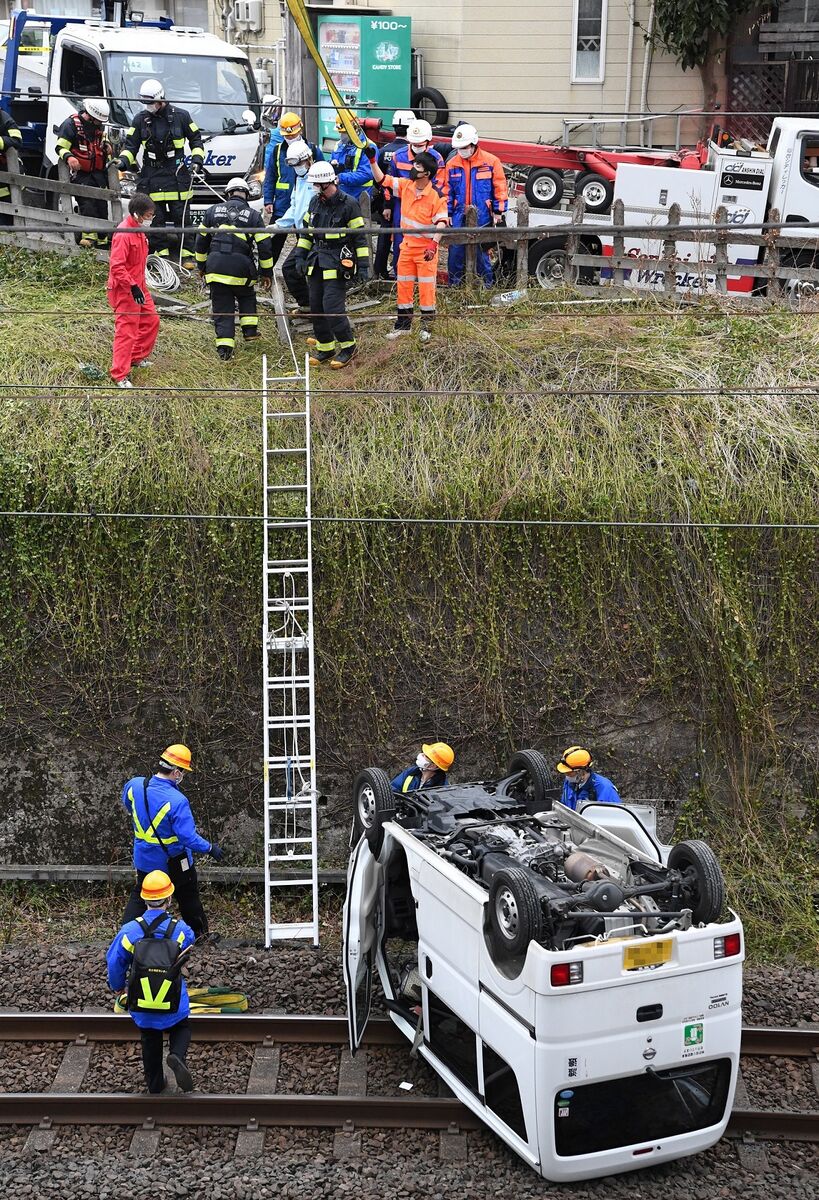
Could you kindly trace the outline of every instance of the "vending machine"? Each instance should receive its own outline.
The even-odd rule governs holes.
[[[409,17],[349,16],[322,15],[317,18],[318,45],[321,56],[343,99],[358,115],[380,117],[388,128],[393,110],[409,107],[411,88],[411,21]],[[324,79],[319,75],[319,141],[336,140],[335,113]]]

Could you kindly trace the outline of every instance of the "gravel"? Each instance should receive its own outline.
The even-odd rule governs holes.
[[[307,1044],[282,1045],[278,1075],[277,1092],[284,1094],[313,1095],[338,1093],[339,1072],[341,1048]]]
[[[197,1091],[207,1093],[233,1093],[246,1091],[254,1052],[254,1045],[242,1043],[220,1045],[206,1044],[197,1045],[193,1040],[188,1054],[187,1062],[195,1081]],[[125,1043],[95,1043],[90,1064],[82,1085],[82,1092],[140,1092],[144,1090],[144,1078],[140,1042]],[[174,1083],[169,1068],[166,1073],[169,1083]],[[167,1040],[164,1049],[167,1055]]]
[[[12,1093],[19,1092],[38,1092],[48,1090],[56,1074],[65,1052],[65,1045],[58,1043],[16,1042],[3,1044],[0,1048],[0,1091]]]
[[[59,1126],[54,1152],[62,1158],[107,1158],[112,1155],[122,1155],[127,1154],[133,1135],[133,1129],[128,1127],[97,1125],[88,1125],[80,1127]]]
[[[452,1094],[441,1082],[426,1062],[418,1056],[411,1059],[405,1047],[366,1047],[367,1073],[367,1094],[376,1096],[433,1097]],[[406,1091],[398,1086],[403,1082],[413,1083],[412,1091]]]
[[[814,1085],[809,1062],[778,1057],[764,1058],[741,1058],[742,1077],[746,1087],[751,1105],[766,1110],[813,1112],[819,1111],[819,1096]]]

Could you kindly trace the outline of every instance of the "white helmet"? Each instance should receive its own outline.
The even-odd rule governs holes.
[[[165,100],[165,94],[163,85],[157,79],[147,79],[142,84],[140,88],[139,98],[147,104],[159,102]]]
[[[286,153],[286,160],[289,165],[294,166],[312,157],[312,151],[309,145],[301,139],[297,139],[289,144]]]
[[[108,101],[102,98],[95,97],[87,99],[82,105],[82,110],[86,112],[92,118],[102,123],[108,122],[110,117],[110,107]]]
[[[467,122],[458,126],[453,133],[451,141],[452,147],[457,150],[472,145],[477,145],[479,141],[479,136],[475,127]]]
[[[393,115],[392,120],[392,124],[393,128],[402,127],[406,128],[416,120],[414,112],[410,110],[396,110]]]
[[[243,191],[247,199],[250,194],[250,184],[242,177],[232,177],[229,181],[225,188],[225,196],[229,197],[235,192]]]
[[[336,174],[330,163],[325,161],[313,163],[309,169],[307,177],[310,184],[314,185],[332,183],[336,181]]]
[[[423,142],[431,142],[433,137],[432,130],[430,123],[422,119],[416,119],[409,124],[406,135],[410,144],[419,144]]]

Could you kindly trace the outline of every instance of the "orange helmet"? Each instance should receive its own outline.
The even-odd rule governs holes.
[[[433,764],[446,773],[450,769],[454,761],[455,755],[453,750],[448,744],[441,742],[437,742],[432,744],[422,744],[422,751]]]
[[[571,746],[564,753],[561,759],[556,765],[557,771],[563,774],[568,774],[577,770],[590,770],[593,762],[590,752],[585,748],[578,746]]]
[[[143,880],[140,893],[142,899],[147,902],[168,899],[174,892],[174,886],[166,872],[155,870],[148,873]]]
[[[279,121],[279,128],[285,136],[290,137],[303,134],[304,128],[302,118],[297,114],[290,110],[282,115]]]
[[[160,761],[161,765],[166,768],[176,768],[188,771],[192,771],[191,760],[191,752],[189,748],[182,744],[173,744],[166,749],[161,756]]]

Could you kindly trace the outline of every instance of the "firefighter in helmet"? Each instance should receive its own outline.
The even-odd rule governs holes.
[[[79,111],[68,116],[57,131],[56,153],[69,168],[73,182],[85,187],[108,188],[108,166],[112,157],[112,147],[103,134],[110,117],[109,102],[103,98],[89,98],[82,103]],[[106,221],[109,217],[107,200],[77,195],[76,202],[80,215]],[[110,241],[109,235],[102,231],[87,230],[82,233],[79,244],[84,247],[107,246]]]

